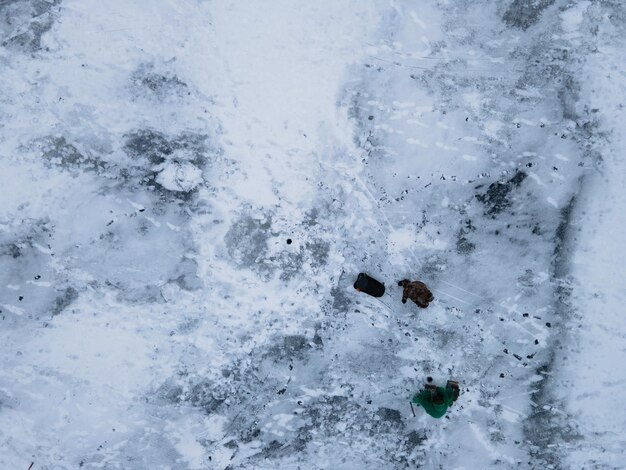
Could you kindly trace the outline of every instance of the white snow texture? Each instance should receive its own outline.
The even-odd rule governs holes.
[[[0,469],[521,469],[626,469],[626,286],[626,196],[623,179],[626,174],[626,5],[620,0],[233,1],[0,0]],[[429,375],[438,384],[459,381],[462,395],[440,420],[408,405]],[[427,310],[402,302],[398,279],[422,279],[436,296]],[[385,282],[386,294],[379,300],[352,289],[359,271]]]

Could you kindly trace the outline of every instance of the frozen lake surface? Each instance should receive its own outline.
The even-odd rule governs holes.
[[[0,469],[168,469],[623,468],[626,461],[626,345],[625,288],[626,168],[626,6],[620,0],[392,1],[190,1],[0,0]],[[427,378],[459,380],[463,393],[444,418],[436,421],[408,403]],[[426,310],[401,303],[401,278],[424,280],[436,298]],[[378,299],[357,293],[351,286],[361,271],[386,283],[386,295]]]

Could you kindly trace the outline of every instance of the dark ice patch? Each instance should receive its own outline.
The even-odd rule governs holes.
[[[554,443],[568,443],[570,446],[583,439],[580,433],[571,423],[576,421],[575,417],[563,411],[567,407],[560,398],[554,395],[553,372],[554,351],[551,351],[551,356],[547,363],[537,368],[536,373],[544,378],[531,392],[530,398],[534,404],[529,415],[524,422],[523,429],[524,433],[532,444],[528,450],[535,464],[541,464],[543,468],[563,468],[559,465],[562,461],[563,451],[562,447]]]
[[[181,97],[190,93],[188,85],[180,79],[177,75],[165,70],[157,70],[153,64],[144,64],[137,69],[131,76],[131,83],[136,93],[143,95],[149,98],[154,98],[158,100],[163,100],[169,97]]]
[[[555,0],[514,0],[504,14],[503,17],[504,22],[509,26],[525,30],[539,21],[544,10],[553,4]]]
[[[13,258],[18,258],[22,256],[22,249],[18,244],[14,243],[9,243],[0,245],[0,256],[7,255]]]
[[[461,254],[469,254],[475,250],[475,244],[470,241],[466,236],[470,233],[475,231],[476,229],[470,218],[464,221],[464,225],[457,234],[457,240],[456,244],[457,252]]]
[[[575,121],[577,120],[579,116],[576,107],[579,98],[580,86],[571,74],[565,74],[558,92],[558,97],[561,103],[563,118]]]
[[[406,445],[410,448],[414,448],[419,446],[427,440],[427,436],[424,434],[417,431],[412,431],[406,435],[405,440]]]
[[[525,64],[524,71],[516,82],[516,87],[520,89],[526,89],[530,87],[534,87],[547,86],[554,87],[555,84],[561,86],[570,74],[568,70],[568,63],[572,58],[572,54],[571,50],[557,43],[547,43],[544,41],[539,41],[528,48],[520,48],[515,51],[513,55],[519,55],[524,58]]]
[[[422,265],[420,269],[420,274],[425,277],[435,278],[439,276],[441,272],[443,267],[445,267],[448,261],[445,258],[438,254],[433,254],[425,257],[422,261]]]
[[[324,438],[340,435],[344,438],[350,439],[349,434],[339,425],[345,423],[350,427],[355,426],[360,432],[362,424],[369,421],[367,411],[357,403],[344,396],[335,395],[325,396],[308,404],[302,411],[301,417],[304,424],[298,428],[296,435],[293,439],[287,442],[287,448],[295,452],[300,452],[306,449],[308,443],[315,439]]]
[[[191,132],[184,132],[171,138],[171,145],[174,150],[181,150],[186,152],[186,157],[188,161],[198,166],[202,166],[211,163],[209,157],[216,157],[221,154],[221,151],[212,146],[208,135]]]
[[[330,250],[330,246],[329,243],[322,241],[313,241],[305,243],[305,250],[309,256],[313,267],[319,267],[323,266],[327,264]]]
[[[0,232],[0,256],[8,256],[15,259],[25,256],[28,253],[36,257],[40,257],[44,254],[35,248],[35,243],[49,248],[50,239],[53,237],[55,227],[48,218],[41,218],[39,219],[21,219],[21,225],[15,233]]]
[[[323,340],[321,336],[320,336],[318,332],[314,333],[313,342],[315,344],[317,348],[323,348]]]
[[[224,402],[226,398],[223,398],[217,394],[215,389],[211,383],[206,381],[202,381],[191,388],[188,394],[185,398],[190,404],[203,410],[207,414],[212,414],[216,412]]]
[[[188,334],[196,330],[200,327],[201,323],[200,318],[190,318],[192,319],[187,319],[180,323],[176,330],[177,334]],[[226,374],[225,377],[229,377]]]
[[[166,401],[172,404],[179,404],[183,402],[185,398],[185,393],[184,388],[180,385],[173,379],[169,379],[155,390],[154,396],[158,398]]]
[[[524,273],[518,277],[518,282],[523,286],[527,288],[531,288],[535,286],[536,285],[535,278],[535,274],[532,269],[526,269]]]
[[[5,48],[28,53],[35,53],[42,50],[42,36],[51,29],[61,0],[2,0],[0,4],[0,45]]]
[[[225,242],[229,256],[239,267],[248,267],[256,271],[263,276],[269,276],[270,268],[263,260],[267,257],[267,240],[271,233],[271,218],[264,220],[255,219],[249,216],[244,216],[233,224],[229,229],[225,236]]]
[[[224,240],[229,256],[238,267],[248,267],[265,279],[269,279],[274,272],[278,271],[280,280],[288,281],[302,271],[303,264],[307,262],[314,268],[322,267],[327,263],[330,250],[330,245],[326,242],[319,240],[308,241],[296,249],[287,249],[271,255],[268,246],[268,239],[276,235],[272,230],[272,220],[270,216],[263,220],[244,215],[238,220],[234,222],[225,235]]]
[[[269,355],[277,360],[290,360],[294,359],[299,360],[303,359],[311,348],[309,341],[304,335],[287,335],[282,338],[282,341],[269,348],[268,353]]]
[[[317,268],[322,267],[327,263],[330,249],[330,245],[326,242],[313,240],[315,241],[307,242],[294,251],[283,251],[276,255],[271,256],[267,259],[259,260],[267,264],[267,269],[277,269],[280,273],[279,278],[284,281],[288,281],[302,271],[302,267],[305,262],[309,262],[312,268]]]
[[[163,400],[173,405],[179,405],[186,404],[197,408],[207,415],[213,414],[222,411],[223,405],[228,395],[230,384],[232,380],[232,376],[223,383],[215,382],[209,379],[205,378],[198,380],[192,380],[188,374],[187,370],[183,368],[174,376],[168,379],[153,392],[150,396],[159,400]]]
[[[172,386],[174,387],[164,389],[162,397],[173,403],[177,403],[181,401],[181,397],[183,396],[183,388],[180,386]]]
[[[52,316],[55,316],[59,314],[69,306],[77,299],[79,295],[78,291],[74,288],[70,286],[65,289],[60,295],[55,298],[54,304],[52,308]]]
[[[501,182],[499,181],[491,184],[485,194],[479,194],[475,197],[487,207],[486,214],[491,215],[497,215],[505,209],[511,206],[512,203],[509,197],[510,193],[516,188],[519,187],[527,176],[526,172],[518,171],[512,178],[505,182]]]
[[[463,254],[469,254],[475,250],[475,244],[468,240],[463,234],[459,234],[457,238],[456,247],[458,253]]]
[[[343,289],[338,286],[334,286],[331,290],[332,306],[333,311],[345,313],[349,308],[353,301],[352,298],[347,295],[344,289]]]
[[[353,403],[347,397],[339,395],[325,396],[324,398],[310,407],[310,417],[313,424],[317,428],[333,427],[343,419],[345,419],[347,414],[357,405]]]
[[[164,162],[169,154],[173,153],[173,147],[164,134],[152,129],[141,129],[130,133],[125,136],[126,140],[123,148],[126,154],[134,158],[146,158],[151,164],[158,164]]]
[[[281,252],[279,255],[270,257],[268,260],[263,260],[264,263],[267,263],[267,267],[268,271],[272,267],[280,270],[279,278],[283,281],[287,281],[293,278],[301,271],[303,263],[305,259],[305,255],[302,246],[300,249],[294,252]]]
[[[318,220],[320,216],[320,212],[318,208],[315,207],[306,212],[306,213],[303,219],[302,224],[307,227],[313,227],[317,225],[318,225]]]
[[[360,126],[362,130],[366,123],[365,115],[367,110],[365,104],[369,98],[369,94],[359,90],[352,92],[350,96],[344,98],[347,105],[348,118],[356,121],[356,124]]]
[[[0,409],[4,407],[7,407],[11,405],[14,401],[8,394],[1,390],[0,391]]]
[[[48,167],[57,166],[69,170],[76,170],[78,169],[85,170],[102,171],[105,167],[105,163],[97,158],[92,156],[81,153],[76,146],[68,142],[64,136],[51,136],[37,141],[35,145],[41,150],[43,160]]]
[[[219,152],[210,146],[208,135],[189,132],[185,132],[174,136],[170,136],[150,128],[134,130],[125,135],[125,142],[123,149],[132,159],[145,158],[152,164],[157,165],[170,159],[183,160],[199,165],[208,163],[208,154],[218,154]],[[185,153],[174,153],[181,150]]]
[[[564,252],[567,247],[567,243],[570,235],[571,221],[573,214],[573,210],[576,203],[576,195],[573,195],[566,206],[561,209],[560,214],[560,220],[555,233],[554,256],[555,265],[554,268],[554,273],[557,278],[561,278],[567,274],[568,267],[558,265],[559,262],[563,262],[567,263],[569,259],[564,257]]]
[[[556,307],[559,311],[561,318],[565,318],[565,313],[570,311],[571,295],[573,291],[573,287],[571,283],[566,281],[571,269],[570,267],[572,255],[571,238],[571,221],[577,200],[576,195],[573,195],[566,206],[561,209],[560,214],[560,221],[555,234],[553,260],[553,264],[552,269],[556,287],[555,292]]]
[[[283,348],[286,353],[292,355],[300,354],[304,351],[310,348],[308,341],[305,336],[299,335],[289,335],[284,338],[283,343]]]
[[[401,425],[403,424],[402,420],[402,416],[398,410],[389,408],[381,407],[376,413],[382,420],[387,421],[394,424]]]
[[[235,449],[239,447],[239,444],[236,439],[233,439],[222,445],[225,447],[231,449]]]
[[[263,457],[268,458],[277,458],[290,452],[286,448],[284,444],[277,440],[273,440],[267,444],[263,449],[261,453]]]
[[[544,363],[536,369],[536,374],[544,378],[535,385],[531,394],[532,403],[536,403],[524,424],[524,432],[530,443],[529,450],[535,464],[547,469],[551,466],[559,467],[563,453],[561,443],[571,445],[583,438],[573,424],[576,418],[561,410],[568,409],[554,393],[557,385],[553,376],[559,348],[561,350],[565,335],[560,335],[548,344],[547,357]],[[571,283],[562,281],[570,274],[571,254],[570,250],[571,220],[577,200],[576,193],[560,211],[560,221],[555,234],[552,273],[555,284],[554,316],[564,323],[570,319],[574,309],[571,303]],[[583,186],[583,177],[580,177],[578,190]],[[551,322],[546,322],[546,327],[552,327]]]

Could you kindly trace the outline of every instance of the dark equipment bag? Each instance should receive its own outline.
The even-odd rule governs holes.
[[[359,273],[356,281],[353,286],[357,289],[374,297],[380,297],[384,296],[385,288],[384,284],[373,278],[364,273]]]

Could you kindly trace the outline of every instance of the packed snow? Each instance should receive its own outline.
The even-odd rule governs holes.
[[[227,1],[11,0],[0,3],[0,469],[362,469],[366,468],[543,469],[624,468],[626,446],[626,363],[625,202],[626,6],[620,0],[482,0],[263,2]],[[451,379],[461,383],[461,396],[440,420],[408,405],[429,375],[440,385]],[[424,281],[436,297],[426,310],[401,301],[403,278]],[[385,283],[386,294],[378,299],[356,291],[352,284],[362,271]]]

